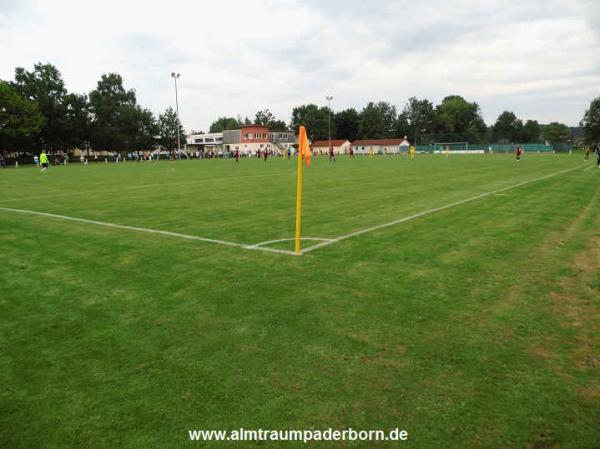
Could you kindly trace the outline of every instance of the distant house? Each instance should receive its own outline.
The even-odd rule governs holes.
[[[351,145],[350,141],[346,139],[347,140],[331,140],[331,147],[333,145],[334,153],[339,154],[343,154],[347,153]],[[311,143],[312,151],[321,154],[327,154],[329,151],[330,144],[329,140],[321,140]]]
[[[269,138],[269,131],[267,126],[259,125],[247,125],[242,127],[238,130],[228,130],[223,132],[223,143],[226,150],[233,152],[239,150],[241,154],[254,155],[259,151],[272,150],[272,145]]]
[[[375,139],[355,140],[351,145],[356,155],[357,154],[368,154],[372,148],[374,154],[396,154],[407,151],[410,145],[407,139],[403,138],[404,139]]]
[[[220,149],[223,142],[223,133],[210,133],[206,134],[192,134],[187,136],[186,139],[187,140],[186,149],[192,151],[201,150],[199,151]]]

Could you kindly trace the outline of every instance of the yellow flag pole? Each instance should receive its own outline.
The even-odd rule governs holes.
[[[296,219],[295,246],[295,253],[298,257],[300,255],[301,245],[300,239],[301,237],[301,217],[302,195],[302,185],[303,181],[302,177],[303,173],[303,166],[301,146],[299,146],[298,157],[297,185]]]

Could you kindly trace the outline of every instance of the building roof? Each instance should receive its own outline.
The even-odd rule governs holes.
[[[329,140],[319,140],[321,141],[317,141],[313,142],[311,146],[314,148],[315,147],[324,147],[328,148],[329,146]],[[331,145],[335,147],[336,147],[340,146],[349,141],[346,139],[342,139],[344,140],[331,140]]]
[[[405,141],[405,139],[367,139],[365,140],[356,140],[352,142],[352,146],[358,146],[379,145],[399,145]]]
[[[241,129],[248,128],[263,128],[268,129],[268,126],[264,125],[256,124],[252,124],[248,125],[243,125],[239,128]]]

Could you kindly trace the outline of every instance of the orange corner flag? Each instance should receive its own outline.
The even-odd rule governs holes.
[[[294,253],[299,256],[301,253],[301,213],[302,207],[303,175],[303,168],[302,159],[306,162],[307,167],[310,167],[312,152],[309,145],[306,130],[304,126],[300,126],[299,133],[298,169],[297,174],[296,222],[295,243],[295,249]]]
[[[304,126],[300,126],[299,133],[299,153],[306,163],[307,167],[310,167],[311,161],[312,152],[309,145],[306,130]]]

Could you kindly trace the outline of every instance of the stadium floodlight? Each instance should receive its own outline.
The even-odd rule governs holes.
[[[333,100],[333,96],[326,96],[326,98],[328,102],[328,127],[329,151],[331,148],[331,100]]]
[[[174,80],[175,86],[176,111],[177,121],[177,133],[178,151],[177,158],[181,157],[180,156],[181,149],[180,134],[180,121],[179,117],[178,100],[177,79],[180,77],[180,73],[171,72],[171,76]]]

